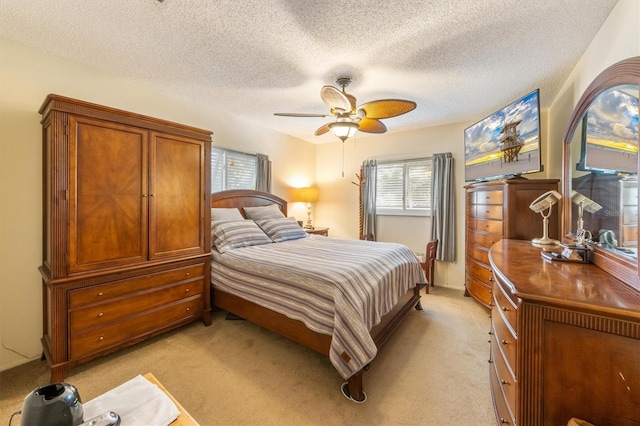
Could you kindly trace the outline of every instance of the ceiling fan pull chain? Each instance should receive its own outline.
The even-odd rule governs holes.
[[[345,162],[344,153],[344,146],[345,144],[343,140],[342,145],[342,176],[344,179],[344,166]]]

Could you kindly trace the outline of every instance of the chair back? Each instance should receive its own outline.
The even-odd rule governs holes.
[[[433,239],[427,243],[425,253],[425,273],[428,285],[434,285],[433,280],[436,254],[438,243],[438,239]]]

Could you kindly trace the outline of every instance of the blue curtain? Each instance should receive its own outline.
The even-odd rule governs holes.
[[[256,184],[256,190],[266,192],[271,192],[271,162],[269,159],[268,155],[262,154],[257,154]]]
[[[456,217],[455,204],[454,163],[454,159],[451,153],[444,153],[434,154],[432,168],[432,185],[431,208],[432,215],[431,230],[432,238],[437,238],[439,242],[437,248],[436,259],[444,261],[456,261],[456,232],[455,221]]]
[[[363,182],[360,189],[361,190],[362,204],[363,234],[371,234],[376,236],[376,182],[377,164],[376,160],[369,160],[362,163],[362,174]]]

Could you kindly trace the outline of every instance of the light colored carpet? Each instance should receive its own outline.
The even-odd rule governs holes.
[[[201,425],[215,425],[495,425],[495,419],[489,386],[489,318],[486,310],[457,290],[435,287],[430,294],[421,296],[424,312],[412,311],[364,374],[364,387],[369,399],[362,405],[344,399],[339,389],[343,380],[326,357],[244,321],[225,321],[223,312],[215,312],[212,327],[205,327],[197,322],[70,370],[65,381],[76,385],[83,400],[87,401],[139,374],[151,372]],[[7,422],[12,413],[21,409],[24,397],[35,388],[48,383],[49,373],[45,362],[34,361],[0,373],[0,424]],[[20,424],[16,416],[12,424]]]

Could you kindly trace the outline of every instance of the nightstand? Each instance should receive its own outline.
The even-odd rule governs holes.
[[[323,236],[328,236],[328,229],[330,228],[325,228],[315,227],[317,228],[309,229],[305,229],[306,232],[310,234],[322,235]]]

